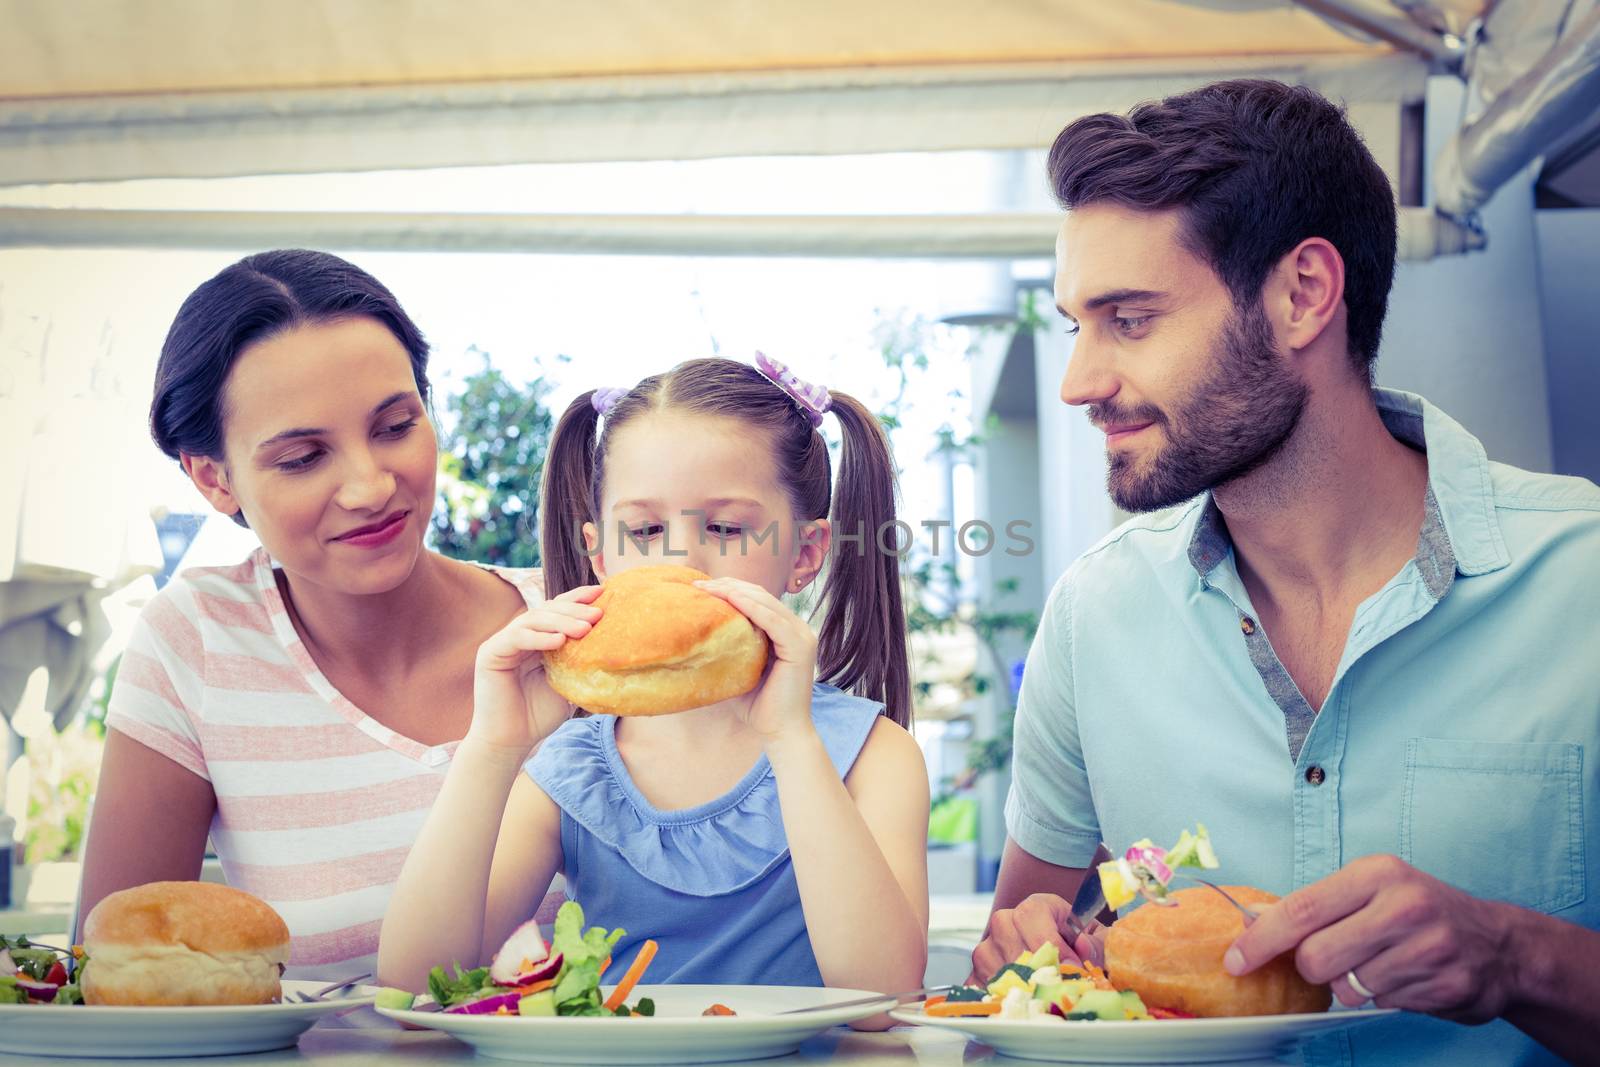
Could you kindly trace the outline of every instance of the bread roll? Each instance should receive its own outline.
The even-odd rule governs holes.
[[[1175,906],[1142,905],[1112,925],[1104,941],[1108,975],[1118,988],[1135,990],[1147,1006],[1186,1012],[1199,1016],[1246,1016],[1326,1011],[1332,1001],[1329,986],[1308,984],[1296,971],[1292,953],[1285,953],[1247,976],[1235,977],[1225,972],[1221,958],[1243,929],[1243,918],[1238,910],[1212,888],[1193,887],[1171,893]],[[1251,887],[1225,886],[1226,891],[1243,905],[1259,907],[1277,901],[1273,894]]]
[[[113,893],[98,902],[83,925],[83,943],[88,962],[83,971],[82,992],[87,1005],[159,1006],[257,1004],[273,1002],[281,996],[280,976],[289,954],[289,932],[282,918],[267,903],[248,893],[224,885],[196,882],[156,882]]]
[[[575,705],[593,712],[617,715],[654,715],[693,709],[746,693],[758,684],[768,659],[768,638],[730,604],[690,584],[710,576],[682,565],[640,566],[609,577],[595,603],[604,615],[584,638],[568,641],[544,659],[551,688]]]

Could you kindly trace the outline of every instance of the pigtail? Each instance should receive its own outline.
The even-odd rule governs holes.
[[[573,588],[599,582],[582,536],[583,523],[599,521],[593,510],[593,487],[596,438],[600,417],[592,402],[594,391],[586,392],[573,400],[559,420],[549,443],[541,487],[541,544],[545,595],[552,598]]]
[[[875,415],[853,397],[834,392],[831,409],[841,425],[843,441],[830,517],[833,531],[831,558],[819,606],[821,617],[817,671],[824,682],[884,703],[888,718],[909,729],[911,716],[906,628],[902,604],[895,505],[896,487],[895,469],[886,434]]]

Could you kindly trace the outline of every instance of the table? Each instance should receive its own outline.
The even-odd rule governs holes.
[[[512,1062],[476,1057],[471,1048],[442,1034],[427,1032],[316,1027],[303,1036],[297,1048],[240,1056],[128,1060],[89,1058],[63,1058],[46,1061],[0,1054],[0,1067],[244,1067],[421,1067],[434,1064],[492,1067]],[[994,1067],[1026,1067],[1029,1061],[1012,1059],[954,1033],[923,1027],[901,1027],[883,1033],[856,1033],[840,1026],[810,1040],[791,1056],[748,1063],[742,1067],[812,1067],[824,1063],[850,1067],[961,1067],[982,1064]],[[1254,1060],[1220,1067],[1283,1067],[1284,1060]]]

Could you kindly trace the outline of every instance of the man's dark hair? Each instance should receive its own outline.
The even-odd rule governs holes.
[[[1310,88],[1265,80],[1224,81],[1134,108],[1126,117],[1105,112],[1080,118],[1061,131],[1049,152],[1048,171],[1057,200],[1068,210],[1105,200],[1145,211],[1180,208],[1184,244],[1213,267],[1239,307],[1256,302],[1271,267],[1300,242],[1313,236],[1327,239],[1344,258],[1349,352],[1357,368],[1370,379],[1380,342],[1396,254],[1396,210],[1390,183],[1341,109]]]

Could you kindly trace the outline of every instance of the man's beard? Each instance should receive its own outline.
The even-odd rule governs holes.
[[[1111,451],[1108,460],[1108,488],[1117,506],[1128,512],[1147,512],[1169,507],[1226,484],[1256,469],[1275,456],[1296,429],[1309,390],[1280,360],[1269,323],[1258,304],[1235,312],[1225,326],[1213,361],[1214,371],[1168,414],[1150,404],[1126,411],[1097,405],[1088,412],[1095,424],[1152,422],[1164,428],[1167,443],[1145,464],[1129,453]]]

